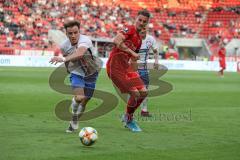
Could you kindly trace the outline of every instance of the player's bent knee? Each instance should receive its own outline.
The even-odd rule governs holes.
[[[79,103],[85,99],[86,97],[83,95],[75,95],[75,101]]]
[[[137,98],[141,96],[139,92],[137,91],[132,91],[131,90],[130,95],[133,96]]]
[[[81,102],[82,106],[84,106],[85,107],[88,102],[90,99],[91,98],[85,97]]]
[[[139,92],[141,97],[147,97],[148,93],[148,91],[146,90],[141,91]]]

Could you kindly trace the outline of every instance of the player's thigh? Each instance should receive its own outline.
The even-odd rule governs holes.
[[[86,97],[84,92],[84,88],[77,88],[77,87],[73,89],[73,91],[74,97],[77,102],[79,102],[83,101]]]
[[[97,72],[95,73],[94,74],[84,78],[85,88],[84,86],[84,91],[85,95],[88,100],[92,97],[96,86],[96,82],[98,77],[98,73]]]
[[[83,77],[75,74],[71,74],[70,77],[71,86],[73,91],[74,97],[75,95],[75,100],[78,102],[82,101],[85,98],[84,87],[85,86]]]
[[[147,69],[139,69],[138,71],[141,79],[146,87],[147,88],[148,88],[149,82],[149,73]]]
[[[70,80],[71,86],[73,90],[76,88],[84,88],[85,84],[84,81],[84,77],[76,74],[71,73],[70,76]]]

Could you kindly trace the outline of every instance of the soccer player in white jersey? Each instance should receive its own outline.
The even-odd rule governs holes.
[[[65,28],[68,39],[62,43],[60,47],[63,55],[63,57],[59,56],[53,56],[49,63],[54,63],[56,64],[60,62],[64,62],[68,71],[70,74],[70,80],[74,95],[71,106],[73,115],[68,128],[66,131],[70,133],[78,129],[78,121],[80,117],[84,111],[87,103],[91,98],[93,94],[95,87],[96,82],[98,75],[98,66],[96,60],[92,54],[93,46],[92,42],[89,37],[84,35],[80,34],[80,23],[75,20],[71,20],[64,24],[64,28]]]
[[[138,71],[140,76],[144,83],[147,89],[149,85],[149,72],[147,68],[147,59],[148,61],[150,51],[153,51],[154,55],[154,59],[155,59],[154,63],[154,67],[155,69],[158,68],[158,50],[155,38],[147,33],[147,29],[145,27],[140,34],[142,38],[142,43],[141,47],[139,51],[140,58],[138,67]],[[141,116],[146,117],[151,117],[151,115],[148,111],[147,106],[147,96],[142,103],[141,106]]]

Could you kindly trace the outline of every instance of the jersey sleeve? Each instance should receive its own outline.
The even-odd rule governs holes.
[[[80,47],[93,48],[93,45],[91,39],[87,37],[83,37],[85,38],[81,41],[80,42],[78,45],[78,49]]]
[[[157,44],[155,38],[152,37],[152,47],[155,51],[156,50],[158,49]]]
[[[132,26],[125,26],[121,31],[120,29],[120,33],[122,33],[125,37],[127,39],[132,36],[135,32],[135,28]]]
[[[67,42],[68,41],[64,41],[60,46],[60,50],[63,55],[63,56],[67,56],[68,52],[67,54],[67,47],[68,49]]]

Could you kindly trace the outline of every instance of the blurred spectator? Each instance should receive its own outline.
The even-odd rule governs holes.
[[[26,48],[26,41],[20,41],[20,47],[22,48]]]
[[[186,31],[184,32],[188,31],[188,25],[184,24],[180,26],[180,30],[182,31]]]
[[[168,11],[168,13],[167,13],[169,17],[175,17],[176,16],[176,12],[174,11]]]
[[[161,34],[161,30],[154,30],[154,36],[158,38],[159,38],[159,37]]]
[[[9,34],[7,37],[7,45],[8,47],[12,47],[13,43],[13,39]]]
[[[213,27],[221,27],[221,22],[219,21],[217,21],[213,23],[212,26]]]
[[[202,14],[198,11],[195,12],[195,17],[198,18],[202,18]]]

